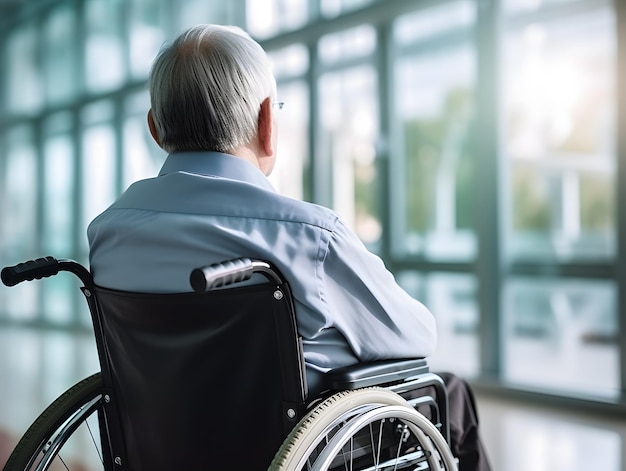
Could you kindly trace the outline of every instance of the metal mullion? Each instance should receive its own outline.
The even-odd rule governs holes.
[[[313,202],[331,207],[332,199],[333,201],[331,178],[329,171],[330,155],[328,155],[328,149],[320,149],[322,127],[320,121],[320,112],[319,93],[318,89],[320,77],[322,74],[318,53],[317,40],[309,46],[310,56],[309,80],[310,86],[311,137],[310,141],[311,159],[310,171],[311,179],[311,197]]]
[[[618,295],[618,319],[619,345],[621,397],[622,402],[626,402],[626,257],[626,3],[622,1],[615,1],[616,27],[616,66],[617,120],[616,138],[617,150],[616,162],[617,174],[616,182],[617,214],[617,252],[615,281]]]
[[[499,0],[477,2],[477,20],[476,27],[477,55],[476,102],[480,104],[478,108],[473,154],[476,159],[476,208],[480,208],[477,212],[476,227],[479,249],[476,261],[476,274],[478,281],[478,303],[480,315],[480,352],[481,374],[500,380],[502,371],[501,360],[502,356],[501,341],[501,299],[503,267],[502,269],[501,232],[502,218],[501,195],[506,190],[500,187],[502,168],[499,149],[499,141],[498,76],[499,52],[497,48],[499,41]]]
[[[32,127],[33,135],[33,146],[35,150],[37,191],[36,200],[36,229],[35,252],[37,256],[46,256],[49,254],[43,254],[43,244],[41,238],[44,229],[43,224],[44,219],[43,208],[45,182],[44,167],[43,134],[43,123],[45,118],[39,113],[36,120],[27,118],[23,121]],[[37,24],[35,44],[37,49],[35,58],[38,68],[43,71],[45,77],[45,61],[44,52],[46,49],[44,27],[45,21],[53,12],[53,8],[34,13]],[[37,322],[40,324],[47,322],[44,316],[44,297],[43,295],[44,285],[40,283],[36,288]],[[47,105],[47,95],[44,83],[41,82],[43,102],[42,107],[45,109]]]
[[[380,254],[384,260],[391,256],[391,222],[390,215],[392,210],[391,191],[393,187],[390,172],[390,163],[391,155],[389,143],[390,139],[393,96],[393,43],[391,23],[385,23],[378,26],[377,33],[378,37],[376,55],[378,78],[377,82],[378,92],[379,135],[376,152],[376,168],[379,173],[378,179],[379,185],[378,198],[379,202],[377,209],[383,230],[380,245]]]
[[[317,47],[314,43],[313,45],[307,45],[307,51],[309,55],[309,66],[303,78],[307,85],[308,99],[309,123],[307,136],[308,140],[307,144],[308,158],[304,164],[303,173],[303,199],[311,201],[315,200],[315,179],[314,175],[315,159],[315,152],[317,151],[316,138],[318,132],[319,126],[317,122],[319,114],[316,104],[318,97],[316,86],[315,68],[313,64],[313,58],[317,53]]]
[[[8,58],[9,56],[7,52],[8,46],[8,39],[11,32],[0,29],[0,69],[5,70],[9,70]],[[0,119],[9,115],[7,95],[8,97],[7,88],[7,74],[3,72],[0,76]]]
[[[364,56],[343,58],[335,62],[328,64],[323,64],[320,60],[319,71],[320,76],[325,73],[340,72],[354,68],[369,65],[375,68],[378,62],[378,59],[374,52]]]
[[[477,263],[470,261],[466,262],[460,261],[451,261],[453,262],[431,260],[421,256],[414,256],[408,255],[404,257],[395,256],[388,259],[391,267],[394,266],[394,271],[407,270],[416,270],[422,272],[428,272],[432,273],[437,272],[472,274],[476,269]]]
[[[72,187],[73,201],[71,228],[71,245],[73,253],[69,257],[77,261],[81,260],[81,241],[84,236],[81,232],[81,220],[83,212],[82,196],[83,184],[82,133],[81,110],[85,103],[86,83],[86,71],[85,56],[86,34],[87,30],[85,16],[85,0],[75,0],[76,30],[78,40],[74,46],[77,86],[81,93],[74,99],[74,105],[71,109],[72,117],[72,127],[70,133],[72,144],[73,178]],[[74,325],[81,326],[80,315],[81,311],[84,306],[84,298],[76,292],[71,298]]]
[[[131,80],[132,75],[131,66],[131,48],[130,46],[132,22],[131,11],[131,2],[121,2],[115,12],[117,22],[122,25],[121,32],[121,36],[122,44],[127,45],[122,50],[123,59],[122,61],[124,68],[125,77],[124,82],[127,83]]]
[[[473,42],[475,35],[475,28],[472,24],[466,27],[449,32],[444,32],[430,38],[424,39],[419,39],[414,42],[395,46],[397,56],[417,56],[421,54],[428,55],[441,51],[445,51],[457,46],[461,46]]]
[[[588,263],[580,262],[565,262],[535,261],[522,260],[511,262],[507,267],[507,272],[513,275],[556,277],[583,278],[605,279],[610,280],[614,278],[615,274],[615,263],[611,261],[602,262],[598,261]]]
[[[125,116],[124,97],[119,96],[113,103],[114,109],[113,119],[111,122],[115,138],[115,155],[113,160],[115,163],[115,181],[114,186],[116,195],[120,195],[124,189],[125,175],[123,163],[124,163],[124,130]]]
[[[35,152],[35,172],[36,186],[37,190],[35,200],[35,210],[36,214],[34,232],[35,230],[34,243],[35,253],[43,256],[49,254],[43,254],[43,245],[42,235],[44,231],[44,190],[45,186],[44,163],[43,137],[42,122],[41,117],[32,122],[33,147]],[[43,291],[46,285],[42,284],[37,288],[37,308],[39,321],[43,323],[44,317],[44,300]]]

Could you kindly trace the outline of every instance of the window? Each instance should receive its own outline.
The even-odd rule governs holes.
[[[79,229],[83,245],[81,259],[87,252],[86,229],[91,220],[110,205],[117,195],[116,188],[117,162],[116,142],[117,137],[111,123],[113,110],[111,102],[103,101],[89,105],[82,113],[82,120],[85,125],[82,135],[82,211]]]
[[[430,6],[426,9],[419,10],[399,17],[394,21],[393,33],[394,43],[401,45],[409,45],[440,37],[444,34],[455,34],[474,24],[476,15],[475,6],[471,1],[463,0],[447,1],[440,5]]]
[[[615,253],[615,102],[615,56],[614,19],[609,9],[600,9],[592,12],[542,21],[525,22],[507,32],[504,45],[504,154],[509,170],[509,216],[506,228],[511,241],[507,252],[514,257],[566,260],[611,258]]]
[[[278,136],[276,165],[270,177],[273,184],[280,193],[298,199],[302,199],[309,196],[307,190],[304,185],[310,166],[309,138],[308,133],[310,122],[309,88],[304,77],[309,67],[309,57],[307,49],[301,44],[295,44],[278,50],[274,50],[268,53],[269,58],[273,65],[274,73],[277,79],[277,99],[285,103],[284,109],[276,112],[277,132]]]
[[[154,58],[165,41],[164,27],[164,11],[163,2],[156,0],[132,0],[129,5],[129,55],[130,71],[133,77],[141,79],[147,77],[151,65]]]
[[[554,391],[600,396],[611,398],[617,397],[620,391],[619,352],[617,345],[618,327],[616,317],[616,292],[614,283],[596,280],[578,279],[536,278],[517,276],[507,281],[504,300],[506,316],[504,320],[503,338],[504,380],[533,387],[548,388]],[[584,372],[585,379],[581,381],[581,372]]]
[[[378,243],[382,233],[382,225],[380,220],[377,195],[376,147],[379,127],[376,94],[377,79],[375,70],[370,66],[361,66],[321,75],[318,86],[319,90],[320,122],[321,128],[320,151],[327,154],[328,170],[331,175],[327,198],[332,198],[329,205],[344,217],[346,222],[366,244],[372,245]]]
[[[575,3],[582,3],[582,0],[503,0],[503,10],[509,13],[524,13],[536,11],[546,7],[557,6],[560,4]]]
[[[76,19],[75,11],[69,6],[62,5],[53,11],[46,19],[43,30],[43,40],[46,47],[46,52],[43,56],[44,72],[44,83],[45,95],[47,103],[52,104],[67,102],[81,93],[79,86],[81,82],[77,80],[78,74],[77,62]]]
[[[375,51],[377,38],[375,29],[369,25],[363,25],[342,32],[326,35],[321,38],[319,42],[319,57],[323,63],[330,64],[370,55]]]
[[[392,175],[395,190],[391,193],[393,213],[392,225],[393,229],[392,251],[399,256],[416,255],[435,260],[470,260],[476,255],[474,188],[474,163],[471,148],[474,97],[475,57],[474,46],[466,42],[465,36],[446,37],[424,43],[406,43],[412,31],[422,31],[421,24],[436,24],[438,28],[430,27],[431,31],[448,31],[460,24],[466,26],[472,18],[465,2],[457,2],[447,6],[452,15],[442,16],[443,7],[428,9],[399,18],[394,25],[394,36],[399,43],[397,47],[398,55],[394,65],[394,97],[392,117],[393,154],[401,157],[392,160]]]
[[[166,154],[158,146],[150,134],[147,122],[147,112],[150,107],[148,92],[139,92],[128,97],[125,104],[125,120],[123,132],[123,156],[122,161],[123,181],[122,185],[124,189],[134,182],[139,180],[156,176],[165,159]]]
[[[320,9],[323,15],[329,17],[334,17],[346,12],[356,9],[374,1],[375,0],[320,0]]]
[[[305,168],[309,165],[308,128],[309,105],[308,100],[308,86],[302,81],[295,81],[278,87],[279,100],[285,102],[285,108],[277,112],[277,130],[278,136],[276,165],[271,175],[270,179],[275,187],[281,194],[302,200],[305,196],[304,181]]]
[[[85,68],[87,89],[94,92],[111,89],[121,84],[126,73],[122,31],[122,25],[120,9],[121,3],[104,0],[87,0],[85,7],[87,37],[85,47]]]
[[[404,270],[397,273],[397,279],[400,285],[416,299],[420,300],[434,313],[437,325],[437,348],[434,354],[429,357],[429,364],[432,371],[452,371],[456,374],[465,377],[474,377],[480,374],[479,342],[478,329],[480,317],[476,296],[477,288],[477,279],[471,274],[435,272],[427,275],[414,271]]]
[[[295,44],[276,50],[268,51],[268,57],[272,65],[274,74],[279,82],[287,78],[294,77],[301,77],[308,71],[309,65],[309,58],[308,51],[304,45],[300,44]]]
[[[33,136],[31,128],[24,126],[9,129],[7,133],[5,173],[2,177],[4,181],[4,193],[2,203],[2,212],[5,223],[0,226],[2,233],[2,244],[4,253],[10,256],[11,264],[31,258],[36,251],[38,230],[37,221],[37,182],[36,151],[33,145]],[[19,320],[33,320],[37,314],[38,286],[34,283],[25,283],[15,287],[5,294],[4,307],[8,316]]]
[[[285,30],[292,30],[304,25],[308,19],[309,11],[309,0],[267,0],[263,1],[253,0],[246,0],[246,28],[251,35],[261,38],[266,38]]]
[[[0,80],[0,257],[5,265],[48,253],[87,262],[86,225],[133,182],[156,175],[166,156],[151,138],[145,118],[150,104],[146,83],[152,61],[162,44],[194,24],[209,23],[242,25],[268,49],[277,80],[277,99],[286,106],[275,114],[277,125],[277,163],[270,180],[278,192],[324,205],[338,211],[369,248],[381,256],[403,286],[434,312],[439,328],[439,345],[430,366],[468,376],[492,375],[506,386],[623,403],[625,353],[619,339],[623,319],[620,240],[625,214],[617,195],[623,185],[618,140],[624,132],[618,90],[624,80],[624,57],[618,57],[617,31],[625,25],[620,1],[600,0],[443,0],[439,1],[331,0],[235,0],[224,2],[197,0],[74,0],[28,4],[27,12],[0,30],[0,57],[3,73]],[[0,290],[0,318],[4,324],[50,326],[55,330],[90,331],[87,308],[70,275]],[[19,364],[41,369],[41,357],[47,350],[39,333],[20,337],[33,352]],[[579,385],[574,367],[583,368],[591,380]],[[10,374],[30,376],[12,367]],[[70,347],[58,354],[70,358]],[[60,375],[72,375],[74,364]],[[93,356],[78,361],[96,362]]]
[[[188,28],[196,25],[200,23],[236,24],[233,18],[237,4],[234,2],[208,2],[204,0],[178,0],[175,6],[178,16],[177,29],[174,34],[177,34]]]
[[[322,63],[350,64],[339,69],[322,73],[318,79],[319,135],[317,139],[318,150],[317,201],[336,210],[363,241],[375,251],[382,235],[382,226],[379,203],[378,172],[376,158],[379,135],[378,82],[377,72],[371,64],[370,56],[376,51],[376,32],[370,25],[363,26],[320,37],[319,45],[319,58]]]
[[[68,257],[72,254],[74,241],[73,233],[74,185],[74,153],[73,142],[71,134],[72,124],[71,116],[63,113],[51,116],[46,122],[43,155],[43,194],[43,219],[42,246],[45,253],[58,254]]]
[[[618,396],[621,389],[617,291],[611,272],[617,249],[616,194],[616,90],[615,14],[606,4],[588,2],[587,8],[576,8],[576,2],[539,2],[509,1],[505,9],[502,60],[502,156],[506,178],[504,185],[504,256],[514,264],[504,283],[502,320],[503,378],[513,383],[573,395],[591,395],[610,399]],[[559,3],[571,3],[570,7],[559,9]],[[583,369],[587,377],[585,381],[579,381]],[[594,269],[605,274],[591,276]],[[533,15],[523,15],[528,10],[533,10]],[[573,273],[564,269],[578,267]]]
[[[8,40],[7,47],[7,64],[3,69],[6,74],[6,87],[7,107],[10,112],[20,113],[36,112],[41,106],[43,98],[42,84],[37,59],[37,30],[33,24],[28,24],[12,33]]]

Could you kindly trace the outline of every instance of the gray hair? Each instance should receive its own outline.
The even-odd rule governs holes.
[[[276,94],[276,83],[270,63],[264,49],[239,27],[216,25],[199,25],[189,29],[178,37],[173,43],[162,48],[152,66],[149,82],[152,113],[162,148],[168,152],[187,151],[215,151],[227,153],[249,143],[256,134],[260,105],[265,98],[274,98]]]

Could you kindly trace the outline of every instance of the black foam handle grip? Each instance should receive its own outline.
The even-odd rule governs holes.
[[[2,282],[7,286],[14,286],[24,281],[30,281],[34,279],[40,279],[44,277],[52,276],[57,274],[59,270],[59,263],[54,257],[48,256],[49,257],[40,258],[17,264],[17,265],[3,268],[0,274]]]
[[[190,282],[194,291],[199,292],[204,292],[214,288],[220,287],[247,280],[251,277],[255,269],[254,265],[250,258],[241,258],[215,264],[202,268],[198,268],[193,270],[190,276]]]

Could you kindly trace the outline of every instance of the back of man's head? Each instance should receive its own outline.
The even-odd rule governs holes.
[[[276,84],[269,61],[261,46],[240,28],[220,25],[198,25],[181,34],[172,44],[163,48],[155,60],[150,75],[150,91],[152,114],[159,137],[161,147],[168,152],[193,151],[209,151],[228,152],[250,143],[256,133],[260,104],[266,97],[275,98]]]

